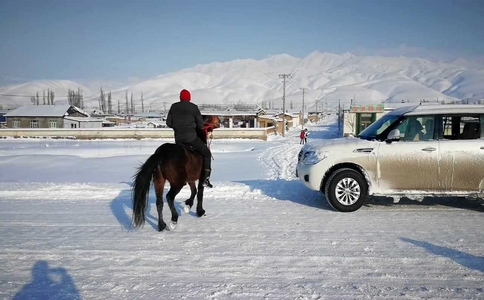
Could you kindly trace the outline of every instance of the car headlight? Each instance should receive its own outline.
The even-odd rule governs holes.
[[[327,157],[327,153],[325,152],[320,151],[316,150],[310,150],[302,153],[300,161],[303,164],[307,165],[311,165],[319,163],[319,162]]]

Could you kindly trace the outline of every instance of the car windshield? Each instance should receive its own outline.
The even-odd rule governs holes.
[[[378,135],[382,133],[385,130],[392,124],[401,117],[399,116],[401,115],[396,115],[388,114],[383,116],[379,119],[373,123],[359,134],[358,137],[364,139],[368,140],[372,140],[376,139]]]

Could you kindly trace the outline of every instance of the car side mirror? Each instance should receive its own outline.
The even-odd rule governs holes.
[[[394,129],[389,132],[389,133],[386,140],[387,143],[390,143],[394,141],[399,141],[400,139],[400,130],[398,129]]]

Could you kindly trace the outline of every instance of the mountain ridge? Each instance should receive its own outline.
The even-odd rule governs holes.
[[[178,101],[178,92],[184,88],[191,91],[193,101],[198,104],[230,104],[241,103],[263,105],[268,103],[277,108],[282,108],[283,82],[279,74],[291,74],[286,83],[286,108],[296,110],[302,107],[302,89],[305,88],[305,101],[306,107],[322,102],[335,104],[340,101],[344,106],[351,103],[370,104],[388,102],[407,102],[414,103],[424,99],[428,101],[459,101],[467,98],[471,103],[484,98],[484,70],[477,65],[473,68],[465,67],[471,63],[461,59],[450,62],[434,61],[416,57],[358,56],[350,53],[338,54],[314,51],[301,59],[287,54],[274,55],[261,60],[247,59],[201,64],[133,83],[107,82],[110,89],[103,87],[104,92],[111,90],[114,108],[119,104],[124,109],[126,90],[130,99],[132,93],[137,111],[141,111],[141,93],[143,93],[144,108],[154,110],[167,109],[171,103]],[[31,104],[29,95],[35,95],[38,91],[42,103],[42,90],[53,89],[56,101],[66,100],[68,89],[82,89],[86,111],[98,109],[98,100],[103,81],[82,83],[71,80],[38,80],[24,83],[0,87],[0,105],[5,108]],[[4,96],[2,95],[22,95],[22,97]]]

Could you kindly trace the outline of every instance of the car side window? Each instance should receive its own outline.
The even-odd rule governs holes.
[[[430,140],[434,139],[434,116],[411,116],[404,119],[398,127],[400,132],[400,136],[401,140],[406,141],[417,141]]]
[[[442,116],[440,119],[438,129],[438,134],[439,138],[446,140],[460,140],[479,139],[481,135],[482,130],[481,129],[482,125],[480,121],[480,117],[476,115],[456,115],[452,116]]]
[[[480,115],[480,138],[483,138],[484,136],[484,115]]]

